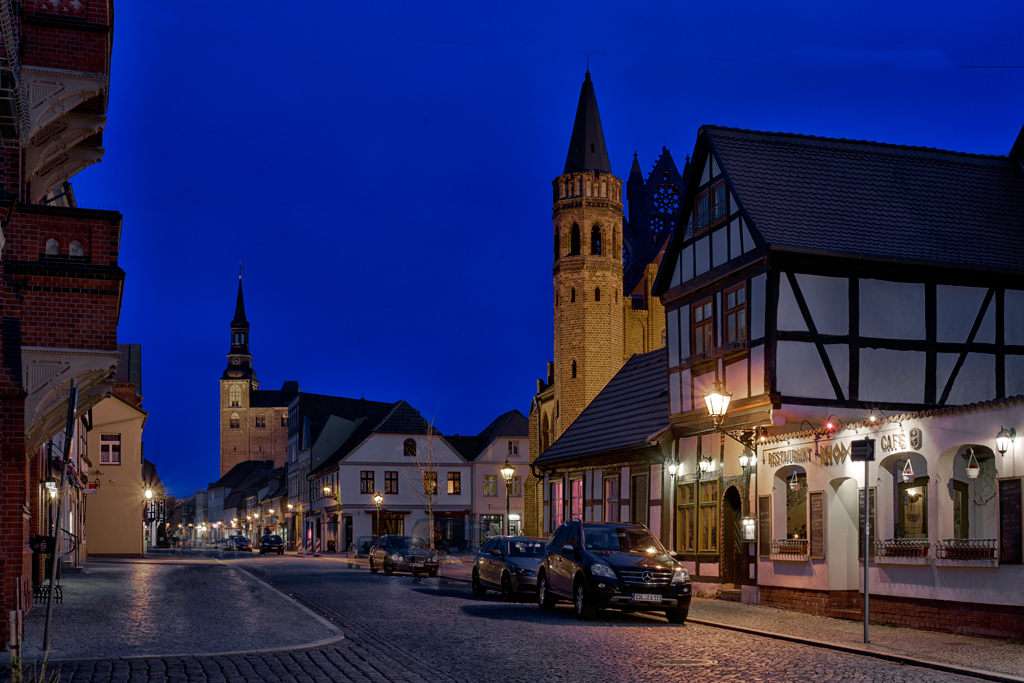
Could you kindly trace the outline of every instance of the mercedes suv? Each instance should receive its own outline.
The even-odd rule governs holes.
[[[574,520],[561,525],[553,535],[547,547],[545,556],[538,570],[537,595],[540,608],[550,610],[562,599],[571,601],[578,619],[591,619],[600,608],[663,610],[671,623],[684,623],[687,617],[692,591],[688,571],[668,554],[654,535],[644,525],[588,522]]]

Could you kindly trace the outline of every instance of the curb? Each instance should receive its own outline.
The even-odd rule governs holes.
[[[893,655],[856,647],[823,643],[805,638],[769,632],[699,619],[689,618],[686,623],[690,623],[784,641],[851,654],[869,657],[903,665],[913,666],[1000,683],[1024,683],[1024,678],[1010,675],[958,666],[929,660],[897,655]]]

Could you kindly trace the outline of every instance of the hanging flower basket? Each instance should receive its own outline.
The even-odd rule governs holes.
[[[971,479],[977,479],[980,473],[980,466],[974,455],[973,448],[970,448],[970,455],[966,469],[967,476]]]
[[[902,478],[904,483],[912,483],[915,478],[915,474],[912,467],[911,460],[908,458],[902,471]]]
[[[800,483],[796,471],[794,470],[791,477],[789,481],[789,486],[792,491],[797,491],[800,487]]]

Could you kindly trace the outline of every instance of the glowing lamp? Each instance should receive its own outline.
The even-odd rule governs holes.
[[[724,418],[728,409],[732,394],[724,390],[720,381],[716,380],[713,385],[712,389],[707,392],[703,396],[709,415],[716,426],[720,424]]]
[[[152,499],[153,497],[153,492],[151,488],[147,487],[144,492],[144,495],[146,499]]]
[[[1005,453],[1012,445],[1015,440],[1015,429],[1008,429],[1002,426],[996,437],[996,443],[997,449],[1001,455],[1005,455]]]
[[[673,461],[668,465],[667,469],[670,476],[675,477],[679,470],[679,464]]]
[[[515,469],[513,465],[506,459],[504,466],[499,470],[502,476],[506,483],[510,483],[515,473]]]
[[[711,469],[711,462],[710,458],[700,458],[699,467],[702,472],[709,472]]]

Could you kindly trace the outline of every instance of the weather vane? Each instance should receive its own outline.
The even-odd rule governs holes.
[[[239,262],[239,278],[241,281],[242,277],[242,270],[244,269],[244,265],[243,267],[242,262]]]

